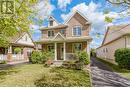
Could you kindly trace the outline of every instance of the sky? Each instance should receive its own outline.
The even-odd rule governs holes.
[[[40,39],[41,37],[41,31],[40,33],[39,28],[42,26],[46,26],[47,24],[47,20],[46,20],[49,15],[54,16],[57,20],[58,22],[63,23],[73,12],[77,10],[84,14],[92,24],[91,29],[90,35],[93,39],[93,41],[91,43],[91,47],[94,48],[99,47],[101,44],[104,37],[105,31],[106,33],[106,29],[108,26],[115,25],[126,24],[130,23],[130,16],[126,13],[130,11],[128,9],[127,11],[127,6],[118,5],[113,5],[105,0],[51,0],[48,2],[44,1],[46,0],[42,0],[37,4],[36,4],[35,8],[38,9],[37,14],[35,17],[34,23],[30,25],[30,28],[34,31],[33,38],[36,41]],[[114,19],[112,23],[108,23],[104,21],[106,16]],[[40,20],[42,20],[40,25],[36,22]],[[106,10],[109,13],[105,14]]]

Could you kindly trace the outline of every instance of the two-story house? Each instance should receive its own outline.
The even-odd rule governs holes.
[[[92,39],[89,35],[90,30],[91,28],[91,24],[85,16],[81,13],[77,11],[73,13],[64,24],[62,24],[58,23],[58,22],[55,18],[51,16],[47,19],[49,19],[48,27],[41,27],[40,29],[42,33],[42,40],[41,38],[40,42],[42,45],[42,50],[45,51],[49,51],[53,50],[55,55],[54,57],[54,61],[60,61],[72,59],[72,54],[76,52],[77,51],[83,51],[83,50],[89,53],[89,45],[92,40]]]

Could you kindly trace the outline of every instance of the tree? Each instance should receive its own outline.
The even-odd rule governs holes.
[[[31,22],[32,24],[32,20],[29,19],[29,17],[32,13],[33,15],[34,10],[32,10],[33,5],[34,5],[39,1],[37,0],[15,0],[15,14],[9,17],[0,17],[0,47],[7,46],[8,46],[9,41],[9,37],[15,36],[14,35],[18,32],[24,32],[29,30],[29,26]]]

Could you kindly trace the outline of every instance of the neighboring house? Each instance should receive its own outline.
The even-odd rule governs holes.
[[[74,12],[64,24],[59,24],[55,18],[51,16],[50,15],[49,20],[48,27],[44,27],[40,28],[40,29],[42,33],[42,39],[39,41],[42,45],[42,50],[45,51],[49,51],[53,50],[55,55],[54,57],[54,61],[60,61],[74,59],[72,58],[73,56],[71,55],[77,51],[85,51],[89,53],[89,45],[92,40],[92,39],[89,35],[90,30],[91,28],[91,24],[85,16],[84,18],[84,15],[77,11],[75,12]]]
[[[34,48],[34,44],[30,34],[25,32],[23,33],[18,33],[13,37],[9,38],[9,47],[6,48],[2,47],[0,49],[0,60],[14,61],[27,60],[28,60],[28,58],[33,50]],[[14,50],[16,48],[20,48],[21,50],[21,52],[17,54],[16,54]]]
[[[119,48],[123,48],[130,47],[130,24],[126,24],[128,25],[124,25],[112,26],[108,27],[107,31],[104,38],[102,45],[98,48],[97,47],[96,53],[97,51],[97,57],[105,59],[113,63],[115,63],[115,59],[114,56],[115,50],[117,50]]]

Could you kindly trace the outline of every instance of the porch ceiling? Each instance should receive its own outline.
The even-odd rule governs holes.
[[[52,39],[54,38],[50,39],[43,39],[39,41],[37,42],[39,43],[48,43],[61,42],[76,42],[89,41],[91,42],[92,40],[92,38],[88,36],[83,36],[85,37],[68,37],[64,39]]]

